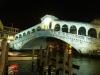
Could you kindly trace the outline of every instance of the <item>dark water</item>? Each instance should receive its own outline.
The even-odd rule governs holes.
[[[80,66],[80,69],[78,70],[76,69],[73,71],[77,73],[77,75],[100,75],[100,59],[86,58],[84,58],[80,57],[82,58],[78,57],[74,57],[73,59],[73,63]],[[32,62],[30,61],[10,61],[9,64],[16,63],[20,65],[20,71],[19,75],[35,75],[32,71]]]
[[[75,57],[77,58],[73,58],[73,63],[74,63],[80,66],[80,68],[77,72],[77,75],[100,75],[100,59],[98,58],[99,59],[89,58],[81,58],[83,57],[79,58],[81,57]]]

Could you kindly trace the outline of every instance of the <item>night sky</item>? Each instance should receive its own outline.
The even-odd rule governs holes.
[[[92,2],[87,2],[87,0],[85,1],[86,0],[81,1],[83,0],[78,1],[74,0],[52,0],[54,1],[50,0],[31,0],[33,1],[27,0],[0,0],[1,1],[0,4],[0,18],[3,22],[5,26],[11,26],[12,22],[14,27],[17,27],[23,30],[23,29],[27,29],[27,28],[39,23],[40,22],[40,18],[47,14],[50,14],[55,16],[62,20],[67,20],[65,21],[69,20],[74,21],[89,22],[96,18],[100,18],[100,1],[96,2],[92,0],[90,1]]]

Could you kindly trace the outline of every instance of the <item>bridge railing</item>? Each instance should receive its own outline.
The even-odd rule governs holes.
[[[94,38],[86,36],[73,34],[69,33],[67,33],[59,31],[55,31],[51,29],[45,30],[46,29],[41,29],[43,30],[31,32],[30,35],[38,32],[45,32],[51,33],[55,34],[56,32],[56,35],[61,35],[66,36],[66,34],[68,38],[69,37],[79,39],[82,41],[85,40],[83,41],[90,42],[100,42],[98,41],[99,39]],[[22,35],[22,37],[19,36],[21,35],[17,36],[15,40],[19,39],[23,37],[26,37]],[[42,34],[43,33],[41,33],[41,34]],[[27,36],[27,35],[26,34],[26,36]]]
[[[45,34],[45,35],[49,35],[58,36],[65,37],[65,38],[79,41],[84,42],[96,44],[100,44],[100,39],[98,39],[86,36],[73,34],[59,31],[55,31],[52,29],[44,30],[46,29],[40,29],[42,30],[31,32],[31,33],[27,35],[25,35],[29,37],[29,35],[34,35],[34,34],[38,36]],[[20,40],[24,38],[22,37],[26,37],[24,36],[21,37],[16,39],[16,40]]]

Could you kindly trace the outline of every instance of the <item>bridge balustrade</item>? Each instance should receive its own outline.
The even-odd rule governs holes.
[[[44,36],[48,37],[46,36],[51,37],[55,37],[56,39],[56,37],[61,40],[62,38],[62,41],[68,41],[68,43],[72,42],[73,43],[75,44],[76,42],[79,43],[87,43],[92,45],[90,46],[94,45],[98,45],[99,47],[100,43],[100,40],[99,39],[86,36],[74,34],[63,32],[59,31],[55,31],[52,29],[45,30],[41,29],[40,31],[30,32],[30,34],[26,34],[26,36],[24,36],[21,34],[19,34],[19,36],[20,38],[19,39],[17,35],[16,37],[17,39],[15,41],[16,45],[18,42],[21,46],[22,43],[22,46],[25,42],[26,40],[26,42],[30,40],[31,39],[41,37],[46,37]],[[24,35],[24,32],[23,33]],[[26,31],[26,33],[27,33],[27,32]],[[22,37],[20,37],[20,36],[21,36]],[[70,40],[68,40],[68,39],[69,39]],[[98,40],[99,40],[99,41],[98,42]]]
[[[98,39],[95,38],[92,38],[87,36],[83,36],[83,35],[76,35],[77,34],[65,33],[65,32],[61,32],[61,31],[55,31],[50,29],[50,30],[44,30],[42,29],[41,31],[37,31],[35,33],[36,34],[37,32],[40,32],[37,34],[42,35],[42,32],[44,34],[44,32],[47,32],[53,34],[57,36],[59,35],[59,36],[62,36],[62,37],[66,36],[66,39],[67,37],[70,37],[71,39],[76,39],[81,41],[84,41],[84,42],[93,42],[94,44],[95,42],[99,42]],[[24,37],[25,37],[20,34],[18,39],[18,36],[16,36],[16,40],[17,40]],[[29,35],[35,34],[34,33],[30,33]],[[46,35],[49,35],[45,33]],[[45,31],[43,32],[43,31]],[[27,35],[26,35],[27,36]]]

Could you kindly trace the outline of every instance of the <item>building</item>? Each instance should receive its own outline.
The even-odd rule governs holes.
[[[9,43],[14,40],[15,34],[17,34],[19,31],[19,29],[17,28],[4,26],[1,20],[0,21],[0,45],[1,47],[1,42],[3,38],[7,38],[8,42]]]

